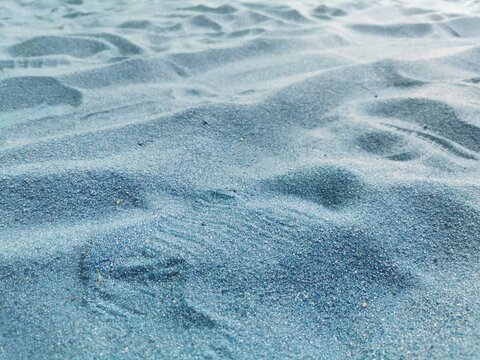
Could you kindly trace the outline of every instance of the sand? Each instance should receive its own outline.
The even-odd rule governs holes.
[[[480,86],[480,4],[476,1],[262,1],[214,2],[134,0],[4,0],[0,2],[0,306],[0,359],[478,359],[480,355]]]

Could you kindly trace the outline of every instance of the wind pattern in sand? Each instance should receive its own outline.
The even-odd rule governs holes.
[[[480,153],[480,1],[413,1],[403,0],[309,1],[1,0],[0,9],[0,359],[477,359],[480,353]]]

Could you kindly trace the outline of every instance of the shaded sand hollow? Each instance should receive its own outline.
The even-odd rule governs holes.
[[[226,1],[82,0],[0,1],[0,316],[0,359],[480,359],[480,99],[480,3],[476,1]]]

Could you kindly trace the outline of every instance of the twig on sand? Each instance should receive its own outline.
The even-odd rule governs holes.
[[[102,282],[102,280],[100,272],[97,268],[96,270],[97,276],[97,286],[100,286]]]

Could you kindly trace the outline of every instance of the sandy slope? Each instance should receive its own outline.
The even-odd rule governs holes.
[[[303,358],[308,359],[380,358],[395,359],[476,359],[480,354],[480,166],[480,4],[476,1],[397,1],[207,2],[135,0],[4,0],[0,2],[0,284],[0,359],[198,358],[271,359]]]

